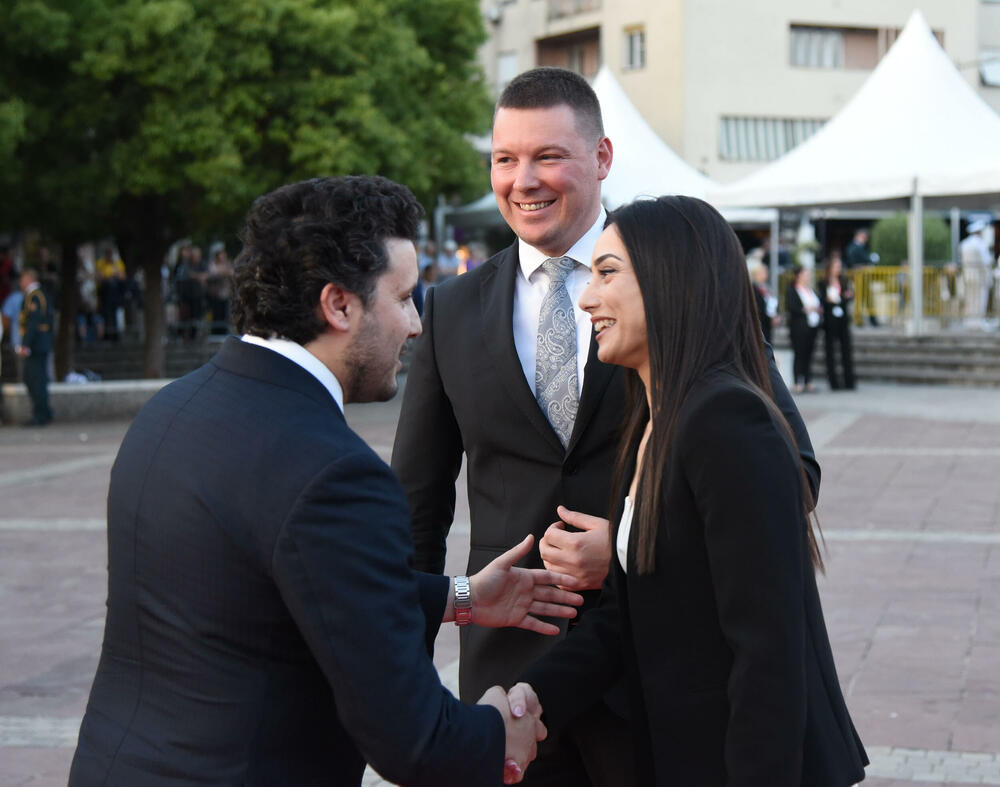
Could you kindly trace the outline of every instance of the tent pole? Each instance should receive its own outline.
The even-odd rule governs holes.
[[[910,279],[910,299],[912,307],[912,316],[909,333],[920,336],[923,332],[922,326],[923,304],[923,253],[924,249],[923,238],[923,200],[918,187],[918,182],[915,177],[909,220],[909,257]]]
[[[776,209],[771,222],[769,250],[770,254],[770,282],[771,296],[778,298],[779,274],[778,268],[779,262],[779,239],[780,217],[780,209]]]

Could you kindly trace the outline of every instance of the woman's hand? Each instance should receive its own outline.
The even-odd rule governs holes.
[[[546,567],[550,570],[573,576],[577,584],[569,586],[576,590],[599,589],[609,569],[611,557],[610,524],[607,519],[569,510],[559,505],[557,512],[561,519],[549,526],[540,542],[540,553]],[[579,532],[571,532],[566,529],[567,524],[577,528]]]

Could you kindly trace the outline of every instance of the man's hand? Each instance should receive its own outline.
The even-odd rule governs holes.
[[[30,357],[31,352],[29,348],[23,345],[17,348],[17,354],[24,358]]]
[[[491,705],[496,708],[503,718],[506,734],[504,784],[515,784],[521,781],[529,763],[534,760],[537,754],[537,742],[545,739],[547,731],[541,720],[541,707],[533,691],[527,684],[517,684],[527,688],[527,692],[522,688],[517,696],[525,698],[520,700],[521,715],[517,716],[511,710],[511,702],[501,687],[495,685],[485,693],[478,703]],[[528,698],[528,692],[534,699],[533,704]]]
[[[607,519],[576,512],[559,505],[557,512],[561,519],[549,526],[540,542],[540,554],[548,570],[572,575],[577,583],[571,587],[576,590],[599,589],[609,569],[611,557],[610,525]],[[576,527],[580,532],[566,531],[566,524]]]
[[[579,595],[557,587],[574,588],[576,581],[572,576],[548,570],[518,568],[514,564],[530,553],[534,537],[529,535],[519,544],[494,560],[470,578],[473,624],[489,627],[516,627],[542,634],[557,635],[560,629],[553,624],[541,621],[537,616],[571,618],[576,615],[575,607],[582,604],[583,598]]]

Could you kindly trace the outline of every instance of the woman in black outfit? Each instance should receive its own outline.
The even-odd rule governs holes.
[[[789,316],[789,327],[793,353],[794,392],[799,393],[803,391],[813,392],[815,388],[811,383],[811,370],[816,338],[822,315],[822,307],[819,299],[809,284],[810,270],[797,264],[792,270],[794,279],[788,286],[786,297],[786,305]]]
[[[536,690],[553,735],[590,707],[623,675],[628,689],[637,786],[650,787],[848,787],[862,779],[867,759],[840,692],[814,574],[822,564],[817,538],[807,518],[813,499],[792,429],[777,405],[739,241],[724,219],[707,203],[688,197],[663,197],[630,204],[612,213],[594,251],[592,280],[579,301],[594,322],[599,360],[626,367],[625,430],[613,478],[612,558],[599,606],[587,614],[565,640],[529,670],[526,679]],[[595,518],[560,508],[563,520],[573,523]],[[520,683],[511,695],[530,699],[530,688]]]
[[[825,269],[824,277],[819,281],[817,289],[823,306],[823,324],[827,373],[831,390],[855,389],[855,381],[852,351],[850,304],[854,297],[853,287],[849,278],[843,274],[843,267],[839,253],[833,252]],[[838,373],[834,348],[839,346],[840,362],[843,372],[842,378]]]

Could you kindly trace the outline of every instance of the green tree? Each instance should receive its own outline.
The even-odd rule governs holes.
[[[465,137],[488,127],[490,103],[474,54],[485,36],[476,0],[56,0],[16,0],[0,18],[0,28],[17,15],[41,20],[31,31],[23,34],[23,59],[16,58],[0,98],[0,128],[26,129],[3,162],[31,147],[38,151],[64,142],[69,131],[31,134],[34,114],[48,112],[45,96],[32,97],[22,83],[41,82],[37,91],[73,108],[73,131],[86,142],[87,167],[69,167],[54,176],[87,181],[74,196],[91,196],[91,210],[107,223],[90,225],[95,236],[111,229],[130,268],[140,267],[145,273],[147,375],[163,373],[161,264],[169,243],[186,234],[230,231],[255,197],[285,182],[318,175],[375,172],[407,184],[428,206],[439,193],[469,196],[485,188],[485,167]],[[26,57],[38,49],[56,19],[66,43],[59,51],[58,85],[32,78]],[[27,189],[43,173],[45,161],[37,160],[13,176]]]
[[[100,230],[102,217],[109,203],[110,189],[101,180],[106,167],[92,141],[92,108],[99,96],[99,85],[74,76],[71,65],[81,57],[80,41],[74,30],[74,15],[86,13],[91,4],[82,0],[74,8],[72,3],[22,2],[0,6],[0,224],[4,229],[27,228],[37,229],[47,241],[57,243],[62,248],[60,302],[60,313],[73,316],[77,309],[77,287],[69,285],[76,281],[76,245]],[[61,378],[72,365],[74,320],[61,320],[55,347],[56,371]]]
[[[909,257],[908,216],[902,213],[878,220],[872,229],[871,238],[871,249],[879,255],[879,264],[897,266],[903,263]],[[941,218],[926,216],[923,223],[924,259],[928,261],[943,261],[951,258],[951,240],[949,227]]]

